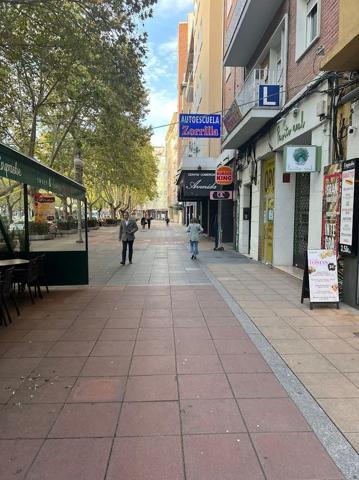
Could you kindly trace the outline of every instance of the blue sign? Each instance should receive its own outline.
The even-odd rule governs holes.
[[[280,107],[280,85],[265,85],[259,85],[259,101],[258,105],[261,107]]]
[[[180,114],[179,119],[179,138],[221,138],[221,115],[217,114],[193,114],[189,113],[187,114]]]

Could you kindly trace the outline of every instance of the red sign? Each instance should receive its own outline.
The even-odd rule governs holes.
[[[338,249],[340,228],[341,188],[341,178],[342,176],[340,164],[333,164],[325,167],[323,181],[323,195],[322,218],[322,234],[321,245],[323,249],[331,249],[338,253]]]
[[[217,168],[216,173],[216,184],[221,185],[229,185],[233,183],[233,175],[232,168],[227,166],[222,166]]]

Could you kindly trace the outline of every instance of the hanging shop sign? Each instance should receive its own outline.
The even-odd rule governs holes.
[[[215,180],[218,185],[231,185],[233,182],[233,171],[231,167],[227,166],[221,166],[216,169],[216,173]]]
[[[320,171],[321,163],[321,147],[304,145],[301,146],[289,145],[284,147],[284,171],[287,173],[298,173],[313,172]]]
[[[359,190],[358,186],[359,178],[359,159],[354,159],[343,162],[342,167],[342,185],[340,223],[340,230],[339,249],[340,253],[348,255],[356,255],[358,247],[358,232],[357,234],[359,216],[358,212],[359,204]]]
[[[339,309],[339,290],[338,281],[337,258],[335,250],[308,250],[307,255],[307,263],[304,276],[308,276],[309,296],[311,307],[313,303],[336,303]]]
[[[236,126],[238,125],[241,120],[242,116],[238,105],[236,99],[235,99],[227,112],[224,116],[223,118],[223,122],[228,134],[233,131]]]
[[[266,85],[259,85],[259,94],[258,103],[259,107],[280,107],[280,85],[270,85],[264,84]]]
[[[323,185],[322,223],[322,228],[321,247],[324,249],[333,249],[338,254],[339,245],[340,223],[341,193],[342,172],[340,164],[332,164],[324,168]]]
[[[41,223],[55,220],[55,197],[51,195],[45,195],[38,193],[34,195],[35,220],[36,223]]]
[[[210,194],[210,199],[213,200],[232,200],[233,198],[233,191],[211,191]]]
[[[215,181],[215,171],[183,171],[179,183],[179,201],[187,201],[185,200],[197,197],[209,197],[209,192],[219,189]]]
[[[221,138],[221,115],[217,114],[179,114],[179,138]]]

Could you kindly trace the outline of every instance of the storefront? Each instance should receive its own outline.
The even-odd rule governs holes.
[[[262,176],[263,180],[262,184],[263,188],[262,204],[263,202],[262,217],[263,220],[261,236],[262,240],[261,251],[261,259],[264,263],[272,265],[273,261],[273,233],[274,211],[274,200],[275,178],[275,158],[271,157],[263,162],[263,171]]]
[[[0,202],[0,258],[30,258],[44,254],[47,278],[50,285],[88,285],[88,255],[86,191],[83,186],[51,169],[37,161],[0,143],[0,175],[3,179],[4,190]]]

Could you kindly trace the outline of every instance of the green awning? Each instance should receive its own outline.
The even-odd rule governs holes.
[[[71,179],[62,175],[38,161],[11,148],[1,143],[0,144],[0,176],[6,178],[40,189],[43,189],[64,196],[84,200],[86,192],[85,187]]]

